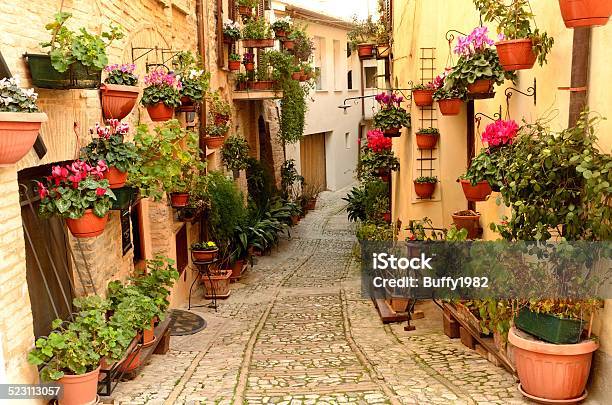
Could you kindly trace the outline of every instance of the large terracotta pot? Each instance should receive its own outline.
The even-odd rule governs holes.
[[[192,257],[194,261],[208,262],[213,260],[215,259],[217,255],[219,250],[215,249],[216,250],[192,250]]]
[[[586,340],[576,344],[552,344],[537,340],[533,337],[512,327],[508,336],[509,341],[514,347],[514,357],[517,371],[520,381],[520,388],[524,395],[539,402],[543,400],[554,401],[569,401],[567,403],[573,403],[584,398],[586,384],[589,376],[593,352],[599,348],[598,343],[592,340]]]
[[[443,115],[448,116],[458,115],[460,113],[463,102],[461,99],[443,99],[438,101],[440,111]]]
[[[115,189],[120,188],[124,186],[127,180],[128,172],[122,172],[118,170],[115,166],[111,166],[108,170],[104,175],[104,179],[108,180],[110,185],[110,189]]]
[[[388,128],[384,130],[384,136],[387,137],[391,138],[396,137],[400,137],[401,135],[401,128]]]
[[[478,182],[476,186],[473,186],[470,181],[462,179],[460,182],[465,196],[468,201],[477,202],[486,201],[486,200],[492,192],[492,190],[488,182],[484,181]]]
[[[189,193],[182,193],[176,192],[174,193],[170,193],[171,206],[174,208],[181,208],[186,207],[189,201]]]
[[[431,198],[431,197],[434,193],[436,186],[437,183],[420,183],[414,182],[415,192],[419,197],[424,199]]]
[[[57,381],[63,386],[63,394],[61,400],[59,400],[59,405],[85,405],[96,403],[97,397],[97,386],[99,377],[100,367],[99,365],[95,370],[81,375],[66,375]]]
[[[224,143],[225,137],[221,136],[216,136],[218,137],[206,137],[204,138],[207,149],[216,149],[220,148],[223,144]]]
[[[103,84],[100,86],[102,110],[105,119],[114,119],[121,120],[131,113],[137,101],[140,89],[136,86],[131,86],[112,84]]]
[[[358,45],[358,54],[360,59],[370,59],[374,57],[374,45],[372,44],[362,44]]]
[[[493,88],[493,80],[480,79],[472,83],[467,85],[468,93],[473,94],[482,94],[491,92]]]
[[[480,215],[479,213],[469,210],[467,211],[459,211],[452,214],[453,221],[457,229],[466,229],[468,233],[468,239],[476,239],[481,235],[481,231],[479,223]]]
[[[433,149],[436,147],[439,136],[438,134],[428,134],[416,133],[416,141],[418,149],[423,149],[428,150]]]
[[[412,91],[414,101],[416,105],[421,107],[424,106],[433,106],[433,98],[434,90],[422,89],[418,89]]]
[[[500,62],[503,68],[507,71],[527,69],[531,69],[535,63],[536,59],[535,53],[533,52],[531,39],[518,39],[516,40],[512,40],[500,41],[495,44],[496,46]]]
[[[225,298],[229,297],[230,293],[230,279],[232,270],[222,270],[218,274],[207,276],[209,275],[202,275],[201,279],[204,284],[206,290],[205,297],[206,299],[210,299],[214,297],[219,298]]]
[[[562,16],[566,27],[570,28],[600,25],[606,25],[612,12],[612,2],[609,0],[559,0],[559,4]]]
[[[235,261],[232,267],[231,281],[236,281],[240,279],[245,263],[243,259]]]
[[[174,108],[166,106],[163,102],[160,102],[150,106],[147,106],[147,110],[150,117],[152,121],[156,122],[167,121],[173,118],[174,112]]]
[[[243,47],[246,48],[267,48],[274,47],[275,41],[274,39],[244,39],[243,42]]]
[[[66,223],[71,233],[78,238],[86,238],[98,236],[102,234],[108,220],[108,213],[103,217],[101,218],[94,214],[92,209],[88,209],[81,218],[75,219],[66,218]]]
[[[231,60],[229,61],[228,62],[228,67],[230,71],[236,71],[240,70],[240,68],[241,62],[238,60]]]
[[[48,120],[46,113],[26,113],[0,112],[0,167],[11,165],[17,162],[27,154],[35,142],[42,123]]]

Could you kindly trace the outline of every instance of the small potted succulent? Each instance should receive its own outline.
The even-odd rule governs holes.
[[[461,107],[467,94],[466,88],[459,85],[452,85],[455,83],[446,80],[449,74],[452,73],[452,69],[448,69],[441,75],[437,76],[434,82],[437,88],[432,98],[437,101],[441,113],[446,116],[458,115],[461,111]]]
[[[224,42],[231,43],[237,41],[241,38],[241,28],[239,23],[234,21],[230,19],[226,19],[223,24],[223,28]]]
[[[376,24],[372,19],[372,16],[368,16],[366,20],[361,21],[354,17],[353,22],[353,27],[347,34],[347,36],[352,48],[357,50],[360,59],[371,59],[375,57],[374,44],[375,40],[376,40],[378,28]]]
[[[239,14],[243,16],[244,17],[249,17],[253,15],[253,9],[258,6],[259,0],[237,0],[236,4],[237,3]]]
[[[240,70],[241,60],[241,56],[235,53],[230,53],[228,59],[228,69],[231,71],[238,71]]]
[[[438,128],[429,127],[431,128],[422,128],[417,131],[416,136],[416,141],[418,149],[433,149],[436,147],[438,140],[440,134]]]
[[[0,82],[0,167],[16,163],[27,154],[35,142],[42,123],[47,121],[47,115],[39,110],[36,104],[38,95],[31,89],[27,90],[19,87],[19,81],[14,78],[2,78]]]
[[[191,249],[193,261],[204,262],[208,262],[212,261],[217,257],[219,250],[215,242],[211,241],[206,242],[199,242],[191,244]]]
[[[291,31],[292,24],[293,24],[292,20],[290,16],[286,16],[279,19],[272,23],[271,27],[274,32],[277,39],[282,39],[288,36]]]
[[[275,42],[271,28],[264,18],[255,18],[248,21],[244,26],[242,33],[243,40],[242,43],[244,48],[263,48],[274,47]]]
[[[419,198],[424,199],[430,199],[434,193],[438,181],[437,177],[430,177],[422,176],[415,179],[414,182],[415,191]]]
[[[252,53],[248,53],[248,52],[243,55],[243,63],[247,72],[251,72],[255,70],[255,66],[254,59],[255,55]]]
[[[104,71],[108,74],[103,83],[100,87],[102,110],[104,118],[121,120],[131,113],[136,103],[140,92],[138,85],[138,76],[134,73],[136,66],[133,64],[123,64],[121,65],[116,64],[105,66]]]
[[[562,16],[566,27],[571,28],[593,26],[602,26],[607,24],[609,18],[612,13],[612,8],[607,0],[582,0],[578,1],[574,0],[559,0],[559,4]]]
[[[180,92],[182,88],[182,84],[174,73],[167,73],[163,68],[158,68],[146,75],[144,81],[147,86],[144,90],[141,104],[146,107],[152,121],[167,121],[173,118],[174,109],[181,105],[181,97]]]
[[[412,93],[413,99],[416,105],[420,107],[433,105],[433,94],[437,89],[433,83],[431,82],[425,84],[417,84],[412,87]]]
[[[111,207],[111,200],[116,199],[109,185],[108,180],[104,180],[104,175],[108,168],[104,161],[99,161],[96,166],[92,166],[80,159],[64,166],[53,166],[50,176],[46,177],[43,182],[37,182],[40,201],[39,214],[44,217],[55,215],[65,218],[67,226],[73,235],[78,238],[85,238],[98,236],[103,233],[108,217],[108,212]]]
[[[384,131],[385,136],[390,137],[396,137],[400,136],[401,128],[410,128],[410,115],[401,105],[403,97],[399,97],[392,93],[383,92],[374,97],[380,106],[380,110],[375,114],[373,122],[375,127]]]
[[[546,32],[542,32],[537,28],[533,28],[530,19],[534,18],[527,0],[512,0],[509,5],[495,0],[474,0],[475,5],[486,22],[497,22],[500,39],[495,45],[498,53],[500,62],[506,71],[525,69],[531,69],[537,59],[541,67],[546,62],[546,58],[554,43],[554,39],[548,36]]]
[[[94,137],[90,143],[81,150],[81,157],[91,165],[95,164],[99,161],[105,161],[109,169],[104,172],[104,179],[108,180],[110,189],[115,189],[123,187],[126,182],[129,168],[138,161],[138,155],[136,152],[135,145],[131,142],[124,142],[124,136],[129,132],[130,126],[115,119],[110,119],[107,126],[102,126],[98,123],[90,132]]]

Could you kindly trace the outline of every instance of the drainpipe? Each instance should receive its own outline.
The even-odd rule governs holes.
[[[206,44],[204,34],[205,25],[203,19],[203,0],[196,0],[196,18],[197,40],[197,48],[203,62],[206,61]],[[205,161],[206,159],[206,148],[204,140],[204,129],[206,126],[206,103],[202,103],[199,113],[199,120],[200,124],[199,129],[199,146],[202,154],[201,159]]]
[[[579,118],[581,113],[587,105],[589,66],[590,52],[591,34],[592,30],[591,27],[574,28],[573,38],[572,61],[571,81],[570,88],[569,118],[568,123],[569,127],[575,126]]]

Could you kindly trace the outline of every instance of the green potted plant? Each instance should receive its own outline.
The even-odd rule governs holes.
[[[42,48],[50,48],[48,55],[32,54],[26,54],[33,83],[36,87],[56,89],[83,88],[97,88],[101,82],[101,71],[108,63],[106,50],[114,40],[122,39],[124,35],[120,27],[111,25],[110,30],[97,35],[91,33],[82,28],[77,31],[73,31],[66,27],[66,21],[72,17],[72,13],[60,12],[54,15],[54,21],[44,27],[50,32],[51,40],[47,42],[41,43]]]
[[[292,30],[291,36],[294,42],[293,48],[291,51],[297,62],[304,63],[310,61],[314,51],[314,43],[312,39],[307,34],[304,27],[294,27]]]
[[[417,84],[412,87],[412,93],[413,99],[416,105],[420,107],[433,105],[433,95],[436,90],[436,86],[430,82],[426,84]]]
[[[240,70],[241,60],[241,56],[235,53],[230,53],[229,56],[228,65],[228,69],[231,71],[238,71]]]
[[[475,5],[486,22],[497,22],[501,40],[495,44],[501,64],[506,71],[525,69],[531,69],[537,60],[541,66],[546,62],[546,58],[554,43],[554,39],[548,36],[546,32],[542,32],[537,28],[532,28],[530,20],[534,18],[528,0],[512,0],[510,5],[494,0],[474,0]]]
[[[25,156],[34,144],[42,123],[47,121],[47,115],[39,110],[36,104],[38,95],[31,89],[26,90],[19,87],[19,81],[14,78],[2,78],[0,82],[0,166],[12,165]]]
[[[274,32],[277,39],[282,39],[286,37],[290,34],[293,23],[290,16],[286,16],[277,20],[272,23],[271,27]]]
[[[236,91],[246,91],[247,89],[248,76],[244,73],[237,73],[235,77],[236,85]]]
[[[605,0],[584,0],[580,1],[568,0],[559,0],[559,4],[562,16],[566,27],[571,28],[593,26],[602,26],[607,24],[609,18],[612,13],[612,9]]]
[[[422,176],[415,179],[414,182],[415,192],[419,198],[424,199],[430,199],[434,193],[438,181],[437,177],[433,176],[434,177],[428,176]]]
[[[385,136],[390,137],[397,137],[401,135],[401,128],[410,128],[410,115],[405,109],[401,107],[401,102],[403,101],[403,97],[399,97],[392,93],[388,94],[384,92],[379,94],[375,98],[380,106],[380,110],[374,115],[374,126],[384,131]]]
[[[176,54],[174,58],[176,66],[175,74],[181,83],[180,90],[180,96],[181,106],[177,108],[178,111],[187,112],[192,112],[196,110],[196,105],[203,101],[209,89],[210,73],[206,72],[193,54],[189,51],[181,51]]]
[[[207,242],[197,242],[192,244],[191,247],[192,256],[194,261],[207,262],[214,260],[218,254],[219,250],[216,244],[212,240]]]
[[[219,93],[220,92],[214,92],[210,100],[209,112],[213,119],[216,125],[223,125],[227,124],[230,120],[231,116],[231,104],[223,99]]]
[[[295,48],[295,44],[300,35],[300,31],[290,31],[287,36],[283,38],[282,43],[284,50],[291,51]]]
[[[422,128],[417,131],[416,136],[416,141],[418,149],[435,149],[440,134],[438,128],[429,127],[431,128]]]
[[[258,4],[258,0],[237,0],[236,4],[237,3],[239,14],[246,17],[249,17],[253,15],[253,10]]]
[[[116,64],[105,66],[104,71],[108,74],[103,83],[100,87],[102,110],[104,118],[121,120],[130,114],[136,104],[140,90],[138,86],[138,76],[134,73],[136,66],[133,64],[123,64],[121,65]]]
[[[248,52],[243,55],[243,63],[247,72],[252,72],[255,70],[255,66],[254,57],[255,57],[254,53],[253,53]]]
[[[266,48],[274,46],[274,40],[271,28],[264,18],[253,18],[246,23],[243,28],[242,35],[243,39],[242,43],[244,48]]]
[[[390,179],[390,172],[399,170],[400,166],[399,161],[395,156],[392,150],[392,140],[384,136],[384,134],[380,129],[369,130],[367,136],[367,144],[360,149],[362,151],[358,165],[358,176],[359,180],[365,183],[369,182],[373,177],[379,177],[384,181],[388,182]]]
[[[466,173],[459,177],[459,180],[465,196],[468,201],[477,202],[486,201],[489,196],[493,191],[489,181],[497,182],[498,169],[493,163],[491,156],[491,152],[484,147],[479,154],[473,158]]]
[[[139,157],[136,152],[135,145],[131,142],[125,142],[124,137],[129,131],[129,124],[122,123],[115,119],[110,119],[107,126],[100,126],[98,123],[90,132],[94,137],[90,143],[81,150],[81,158],[86,161],[91,165],[95,165],[100,161],[106,162],[108,169],[104,174],[104,179],[108,180],[110,189],[122,188],[125,184],[128,176],[128,169],[137,162]]]
[[[465,87],[451,81],[447,80],[448,76],[453,70],[448,68],[445,72],[437,77],[434,83],[438,89],[434,93],[433,97],[438,103],[440,111],[443,115],[448,116],[458,115],[460,113],[463,102],[467,95],[467,91]]]
[[[361,21],[354,17],[353,20],[353,27],[347,34],[348,39],[352,49],[357,49],[358,53],[360,59],[370,59],[374,57],[374,43],[376,39],[378,28],[371,15],[365,20]]]
[[[241,170],[248,168],[248,160],[250,147],[246,139],[237,135],[232,135],[225,140],[221,152],[222,161],[226,167],[234,172],[234,177],[238,177],[237,174]]]
[[[229,124],[218,125],[213,123],[206,126],[205,132],[207,136],[204,139],[207,149],[219,149],[223,144],[225,140],[226,135],[229,130]]]
[[[181,82],[174,73],[167,73],[163,68],[158,68],[145,75],[144,79],[146,87],[144,90],[141,104],[146,107],[152,121],[167,121],[173,118],[174,108],[181,106],[181,96],[180,92],[182,88]]]
[[[223,28],[224,42],[228,43],[232,43],[241,39],[241,28],[239,23],[234,21],[230,19],[226,19],[223,24]]]
[[[103,177],[108,168],[104,161],[100,161],[93,167],[81,160],[77,160],[65,166],[54,166],[50,175],[41,182],[37,182],[40,200],[39,214],[44,217],[55,215],[65,218],[67,226],[73,235],[78,238],[83,238],[99,236],[103,232],[108,219],[108,212],[111,207],[111,202],[115,197],[107,181]]]
[[[261,54],[257,67],[256,74],[256,81],[252,83],[252,89],[260,91],[268,91],[273,89],[274,83],[272,79],[272,70],[269,51]]]

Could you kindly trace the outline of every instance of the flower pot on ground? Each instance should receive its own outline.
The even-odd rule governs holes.
[[[579,402],[586,397],[585,388],[590,372],[592,356],[599,346],[594,340],[585,340],[575,344],[553,344],[540,341],[512,327],[508,336],[509,341],[514,347],[514,357],[516,368],[520,381],[520,389],[523,394],[536,402],[551,403],[555,401],[562,403],[574,403]]]
[[[218,256],[219,250],[215,242],[209,241],[207,242],[198,242],[191,245],[192,257],[194,261],[198,261],[207,262],[212,261]]]
[[[236,260],[232,266],[232,270],[231,277],[230,276],[231,281],[237,281],[241,278],[243,270],[245,266],[245,261],[242,259],[238,260]]]
[[[316,209],[317,198],[315,197],[311,198],[310,197],[307,201],[306,206],[305,208],[310,211]]]
[[[189,201],[189,193],[187,192],[172,192],[174,193],[170,193],[170,198],[171,206],[174,208],[182,208],[187,206]]]
[[[13,78],[9,79],[3,78],[0,82],[0,91],[10,102],[0,104],[0,167],[11,165],[17,162],[27,154],[35,142],[42,123],[47,121],[47,114],[39,112],[36,105],[37,95],[32,89],[26,90],[19,87],[19,81]]]
[[[482,230],[479,223],[480,214],[474,211],[470,210],[465,210],[463,211],[458,211],[452,214],[453,221],[457,229],[466,229],[468,233],[468,238],[473,240],[481,236]]]
[[[489,196],[492,192],[492,190],[489,184],[486,180],[478,182],[474,186],[469,180],[461,179],[460,181],[466,200],[474,202],[479,202],[486,201]]]
[[[431,83],[424,85],[415,85],[412,90],[412,94],[415,104],[420,107],[427,106],[433,106],[433,95],[435,91],[435,86]]]
[[[580,341],[583,329],[586,323],[582,320],[578,319],[564,318],[545,313],[538,313],[533,311],[528,308],[522,308],[518,313],[514,320],[515,326],[521,330],[539,338],[549,343],[560,344],[574,344]]]
[[[403,97],[399,97],[393,93],[388,93],[384,92],[379,94],[375,98],[378,103],[379,103],[380,109],[374,116],[373,121],[374,127],[383,130],[385,136],[392,137],[400,136],[401,132],[401,128],[410,128],[410,122],[411,118],[409,113],[405,109],[400,106],[403,101]]]
[[[140,90],[137,86],[138,78],[134,73],[135,68],[135,64],[126,64],[120,65],[116,64],[107,66],[103,70],[108,73],[104,83],[100,86],[102,110],[104,118],[121,120],[130,114],[136,104]]]
[[[533,43],[531,39],[519,39],[515,40],[500,41],[495,44],[501,64],[506,71],[529,69],[533,67],[536,61],[537,57],[533,50]]]
[[[151,120],[158,122],[171,120],[174,113],[174,109],[181,105],[181,96],[180,91],[183,85],[173,73],[167,73],[162,69],[156,69],[146,75],[144,81],[147,86],[144,90],[141,104],[147,108]]]
[[[415,192],[419,198],[424,199],[429,199],[433,196],[438,181],[436,177],[420,177],[414,180]]]
[[[82,405],[95,403],[97,398],[97,388],[100,371],[100,366],[93,371],[79,375],[66,375],[57,381],[62,385],[63,391],[63,395],[59,403],[62,405]]]
[[[229,297],[230,293],[230,278],[233,270],[219,270],[210,276],[206,275],[202,275],[201,279],[204,285],[206,291],[205,296],[206,299],[219,298],[225,298]]]
[[[438,100],[438,103],[440,111],[444,116],[452,116],[457,115],[461,112],[461,108],[463,104],[463,100],[459,98],[454,98],[452,99],[444,99]]]
[[[439,135],[439,130],[436,128],[423,128],[418,130],[416,134],[416,141],[418,149],[428,150],[435,149],[438,141]]]
[[[566,27],[569,28],[606,25],[610,16],[612,13],[612,6],[608,0],[559,0],[559,4],[562,16]]]

